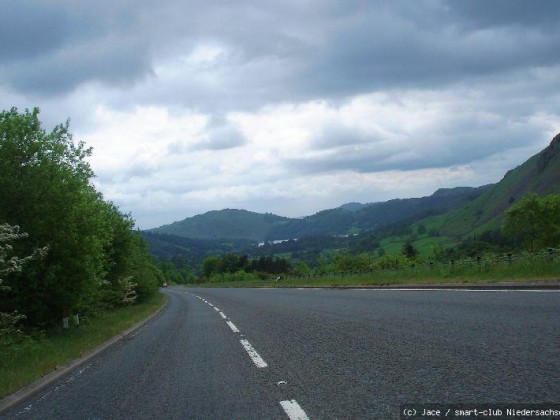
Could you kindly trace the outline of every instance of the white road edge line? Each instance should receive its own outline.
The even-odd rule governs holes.
[[[219,313],[222,318],[222,319],[226,320],[227,318],[227,317],[223,312],[219,312]]]
[[[291,420],[309,420],[309,418],[305,412],[297,402],[296,400],[292,400],[288,401],[281,401],[280,404],[289,418]]]
[[[418,289],[412,288],[387,288],[379,289],[363,288],[361,289],[355,289],[362,291],[417,291],[415,292],[424,291],[434,291],[457,292],[468,292],[497,293],[495,292],[504,293],[526,292],[533,293],[560,293],[560,290],[552,289],[473,289],[431,288]]]
[[[232,323],[234,322],[228,321],[226,322],[227,324],[231,329],[234,333],[238,333],[240,332],[238,328]]]
[[[249,342],[249,341],[245,339],[241,339],[240,341],[243,346],[255,365],[259,368],[264,368],[268,366],[267,364],[252,346]]]

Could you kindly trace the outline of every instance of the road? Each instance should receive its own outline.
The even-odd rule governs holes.
[[[412,403],[560,403],[560,295],[559,291],[369,290],[301,289],[213,289],[170,287],[165,291],[171,299],[168,308],[129,339],[105,352],[74,373],[4,414],[1,418],[36,419],[188,419],[279,419],[296,418],[327,419],[399,418],[399,406]]]

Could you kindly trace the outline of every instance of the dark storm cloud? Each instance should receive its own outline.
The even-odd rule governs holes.
[[[119,2],[112,4],[100,2],[81,4],[74,2],[45,2],[13,1],[3,8],[0,20],[0,80],[18,92],[41,95],[65,94],[85,82],[97,81],[113,85],[128,85],[151,72],[149,45],[141,28],[140,21],[129,4]]]
[[[109,85],[128,85],[144,75],[149,67],[149,63],[142,54],[137,54],[135,40],[122,40],[117,41],[107,40],[100,40],[92,45],[83,45],[62,50],[50,56],[43,56],[24,66],[14,65],[5,69],[4,78],[9,81],[12,87],[21,92],[47,95],[63,93],[76,87],[85,81],[95,81],[104,82]]]
[[[560,31],[554,23],[560,20],[560,2],[550,1],[405,1],[312,1],[308,2],[238,1],[234,3],[193,1],[172,1],[110,2],[99,1],[91,4],[79,2],[12,2],[3,12],[1,18],[0,81],[21,92],[48,94],[69,92],[81,84],[92,81],[128,86],[152,73],[159,60],[175,56],[188,56],[198,44],[208,42],[224,45],[228,55],[213,68],[199,69],[200,74],[215,72],[216,82],[205,84],[189,73],[169,87],[155,75],[150,93],[139,93],[137,99],[146,102],[170,103],[207,110],[255,109],[267,104],[282,102],[299,102],[319,98],[333,99],[370,91],[405,88],[442,88],[452,83],[469,82],[478,77],[493,77],[516,70],[560,64]]]
[[[505,74],[521,69],[528,69],[541,66],[558,65],[560,61],[560,32],[556,25],[535,26],[540,20],[518,18],[516,22],[528,24],[524,26],[504,26],[505,18],[494,26],[490,18],[484,31],[480,29],[481,23],[473,27],[476,18],[485,16],[481,10],[467,10],[462,15],[458,9],[453,13],[431,7],[420,10],[411,6],[411,10],[390,9],[379,7],[372,7],[357,14],[350,13],[332,25],[332,29],[325,31],[325,42],[314,50],[298,86],[301,90],[317,95],[350,95],[365,91],[404,88],[436,88],[464,81],[472,83],[475,78]],[[548,11],[556,20],[560,19],[559,7],[554,6]],[[455,4],[471,4],[468,2],[445,2],[444,5]],[[440,21],[434,22],[433,16],[439,17]],[[514,6],[518,3],[509,1]]]
[[[512,26],[510,25],[525,26],[539,26],[544,30],[550,30],[557,25],[558,19],[560,15],[560,2],[555,0],[522,1],[500,0],[471,0],[467,1],[454,1],[446,2],[445,4],[452,15],[470,26],[481,27],[489,27],[499,25]]]
[[[65,39],[65,35],[70,25],[69,19],[64,10],[54,8],[45,4],[34,4],[24,1],[7,1],[2,4],[0,16],[0,65],[8,60],[27,58],[46,54],[62,45]]]

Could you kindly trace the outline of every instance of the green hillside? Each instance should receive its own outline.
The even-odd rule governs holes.
[[[211,240],[218,239],[246,239],[256,241],[270,241],[314,236],[345,235],[362,231],[373,231],[398,222],[406,221],[410,223],[430,215],[440,214],[459,207],[471,201],[489,189],[491,185],[477,188],[463,187],[448,189],[440,189],[430,196],[418,198],[400,199],[368,204],[350,203],[334,209],[323,210],[313,215],[299,219],[282,217],[272,214],[261,214],[248,211],[227,209],[219,211],[212,211],[153,229],[148,232],[162,234],[169,234],[187,238]]]
[[[276,239],[299,238],[306,236],[327,235],[342,235],[354,233],[361,231],[374,231],[389,225],[405,221],[411,223],[431,215],[444,213],[450,210],[458,208],[474,199],[490,188],[490,185],[477,188],[463,187],[437,190],[433,195],[419,198],[395,199],[384,202],[366,204],[350,203],[334,209],[324,210],[313,215],[300,219],[291,219],[286,223],[274,226],[267,239],[272,240]]]
[[[256,241],[263,241],[273,227],[284,224],[291,219],[271,214],[261,214],[244,210],[228,209],[217,211],[212,211],[153,229],[148,232],[163,234],[170,234],[188,238],[207,239],[218,239],[222,238],[237,239],[248,239]]]
[[[505,210],[515,202],[531,191],[543,195],[553,193],[560,193],[560,133],[552,141],[549,146],[516,168],[508,171],[502,180],[476,199],[461,208],[442,215],[431,217],[422,221],[428,231],[437,232],[442,236],[453,238],[457,240],[469,235],[478,234],[487,230],[498,229],[501,225],[502,216]]]

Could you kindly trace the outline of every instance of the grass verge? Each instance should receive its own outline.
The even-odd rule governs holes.
[[[270,280],[263,281],[257,280],[242,280],[230,282],[210,282],[196,285],[204,287],[329,287],[362,286],[412,285],[443,284],[488,284],[500,282],[556,281],[560,280],[560,259],[556,258],[554,261],[540,260],[523,260],[510,263],[461,266],[436,266],[432,268],[422,267],[401,267],[397,269],[389,269],[360,274],[334,274],[314,275],[302,278],[289,277],[280,281]]]
[[[49,332],[47,336],[37,341],[27,342],[10,352],[0,352],[0,399],[7,396],[24,386],[59,368],[72,360],[83,356],[111,338],[125,331],[161,308],[166,300],[165,295],[158,293],[149,300],[140,304],[117,309],[87,322],[82,322],[79,327],[73,327],[66,330],[60,329]]]

